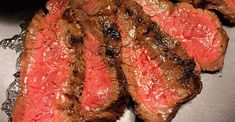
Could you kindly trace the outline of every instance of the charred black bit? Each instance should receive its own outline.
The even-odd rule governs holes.
[[[152,30],[156,33],[160,31],[160,27],[155,23],[153,23],[152,26]]]
[[[77,37],[71,36],[69,40],[69,42],[71,45],[82,44],[84,43],[83,38],[84,37]]]
[[[115,5],[119,7],[121,6],[121,0],[115,0]]]
[[[108,24],[110,25],[104,25],[104,28],[103,32],[105,36],[112,36],[110,37],[114,40],[120,40],[121,39],[121,35],[118,29],[117,29],[112,25]]]
[[[135,20],[137,23],[141,23],[143,20],[141,16],[136,16]]]
[[[127,8],[125,11],[127,16],[133,16],[134,13],[133,12],[131,9]]]
[[[151,27],[147,27],[147,28],[143,30],[143,35],[145,35],[149,33],[151,29]]]
[[[176,55],[174,57],[176,62],[177,60],[178,64],[183,65],[185,61],[180,57]]]
[[[193,60],[189,60],[186,65],[187,66],[184,71],[183,78],[186,82],[192,75],[196,64],[195,63]]]
[[[162,45],[164,44],[163,39],[160,34],[156,34],[155,38],[158,43]]]
[[[107,56],[112,59],[117,57],[118,56],[118,52],[117,52],[112,48],[107,48],[105,54]]]

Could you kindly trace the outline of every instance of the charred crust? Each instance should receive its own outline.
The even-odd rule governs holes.
[[[115,0],[115,5],[118,7],[120,7],[122,3],[121,0]]]
[[[149,34],[151,30],[151,27],[148,27],[144,29],[142,34],[145,35]]]
[[[128,8],[125,10],[126,16],[133,16],[134,14],[132,10]]]
[[[176,61],[177,61],[179,65],[183,65],[185,62],[182,58],[176,55],[174,56],[175,60]]]
[[[138,15],[137,17],[136,15],[135,21],[138,23],[142,23],[143,22],[143,18],[142,17]]]
[[[111,59],[116,58],[118,56],[118,52],[112,48],[106,48],[105,55],[105,56],[110,58]]]
[[[121,40],[121,34],[119,30],[118,30],[114,24],[104,24],[103,31],[103,32],[105,36],[109,36],[114,40]]]
[[[83,37],[78,37],[72,36],[69,38],[69,42],[71,45],[84,44],[84,42]]]
[[[192,76],[193,74],[194,69],[196,65],[194,61],[192,60],[187,61],[189,62],[185,62],[185,66],[187,67],[184,68],[183,79],[185,81],[189,80]]]
[[[154,23],[153,22],[151,27],[154,33],[158,33],[160,30],[160,28],[158,24]]]

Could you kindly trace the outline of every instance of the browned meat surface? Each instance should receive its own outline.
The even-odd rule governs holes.
[[[205,3],[205,8],[208,9],[213,10],[217,10],[221,12],[224,16],[224,18],[228,19],[231,23],[235,23],[235,0],[210,0],[206,2]]]
[[[175,5],[169,1],[165,0],[160,1],[142,0],[136,0],[143,8],[146,14],[150,15],[151,19],[157,23],[161,28],[165,32],[179,41],[184,49],[185,49],[189,56],[193,57],[196,63],[199,70],[208,71],[216,71],[222,68],[224,62],[224,58],[227,47],[228,41],[228,37],[225,31],[224,31],[218,18],[215,14],[206,10],[199,9],[195,9],[194,7],[189,4],[185,3],[179,3]]]
[[[109,41],[113,38],[105,36],[103,31],[105,28],[98,23],[96,18],[88,17],[85,13],[78,9],[75,10],[69,6],[68,2],[61,0],[50,0],[47,4],[48,14],[44,13],[41,11],[34,17],[28,28],[24,45],[25,50],[21,58],[21,78],[20,83],[21,91],[18,97],[13,113],[13,122],[30,122],[34,121],[41,122],[49,121],[54,122],[69,122],[92,121],[115,121],[121,116],[128,101],[125,89],[124,88],[125,78],[122,71],[119,57],[114,56],[112,47],[117,45],[121,46],[121,42]]]

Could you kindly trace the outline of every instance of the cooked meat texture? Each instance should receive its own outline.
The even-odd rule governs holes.
[[[170,2],[165,0],[152,2],[151,0],[136,0],[143,8],[146,14],[150,15],[151,19],[156,22],[160,26],[163,31],[167,33],[171,36],[175,38],[180,42],[182,46],[187,52],[189,56],[193,57],[197,65],[197,70],[210,71],[216,71],[222,68],[224,62],[224,58],[227,47],[228,41],[229,39],[225,31],[224,31],[218,18],[216,15],[206,10],[199,9],[195,9],[192,5],[185,3],[179,3],[175,5]]]
[[[195,70],[195,63],[186,53],[181,47],[179,43],[160,30],[158,25],[150,20],[148,16],[144,14],[144,12],[140,6],[136,2],[130,1],[123,2],[117,13],[118,19],[118,25],[121,31],[122,37],[123,48],[122,49],[123,66],[124,72],[127,78],[129,91],[133,99],[137,103],[136,111],[139,116],[146,121],[159,122],[169,121],[174,117],[176,112],[181,104],[189,100],[199,93],[201,89],[200,77],[196,74]]]
[[[211,10],[216,10],[220,12],[224,15],[224,19],[225,18],[231,22],[231,23],[235,23],[235,0],[177,0],[180,1],[187,2],[193,4],[195,6],[200,7]]]
[[[110,19],[105,15],[116,15],[116,19],[113,20],[113,25],[117,25],[118,29],[111,27],[106,33],[115,40],[122,43],[122,47],[115,50],[120,50],[121,54],[123,70],[128,82],[128,90],[137,105],[136,112],[143,120],[156,122],[167,121],[172,119],[181,104],[191,99],[201,91],[201,85],[200,78],[194,69],[195,69],[195,62],[186,53],[184,49],[183,50],[178,42],[159,30],[159,26],[150,20],[148,16],[144,14],[141,7],[134,1],[126,0],[127,1],[111,0],[99,1],[99,4],[94,4],[98,2],[90,0],[86,3],[92,6],[82,6],[83,10],[87,12],[89,15],[101,17],[101,24],[103,20]],[[122,39],[121,37],[120,39],[118,30],[120,30]],[[117,9],[112,9],[113,6]],[[112,54],[119,54],[113,52]],[[74,6],[79,6],[79,4]]]
[[[126,91],[124,88],[125,78],[118,57],[113,57],[113,51],[112,46],[119,45],[121,46],[121,42],[112,41],[112,43],[107,43],[107,41],[113,38],[104,36],[103,32],[104,28],[98,23],[96,19],[90,18],[81,11],[72,9],[66,1],[60,0],[50,0],[47,4],[47,14],[41,11],[36,14],[29,26],[24,44],[25,50],[21,58],[21,78],[20,83],[21,91],[18,97],[13,113],[13,122],[28,122],[37,121],[42,122],[46,121],[59,122],[107,121],[115,121],[121,116],[128,101]]]
[[[62,0],[58,1],[52,0],[47,3],[48,13],[50,14],[46,14],[41,11],[36,14],[29,26],[27,31],[26,38],[24,44],[25,49],[21,57],[20,87],[21,89],[19,96],[17,98],[16,104],[13,111],[13,122],[32,122],[34,121],[43,122],[47,121],[58,122],[62,120],[65,122],[74,120],[75,121],[80,118],[74,115],[76,111],[70,111],[69,106],[70,104],[74,104],[72,100],[67,100],[66,94],[64,92],[63,88],[68,86],[73,75],[73,66],[74,58],[75,54],[73,49],[69,46],[68,41],[70,34],[67,33],[67,29],[64,25],[64,21],[60,19],[63,8],[65,1]]]
[[[117,42],[110,36],[106,36],[106,29],[109,28],[98,22],[100,22],[98,17],[90,17],[85,14],[81,9],[77,8],[71,8],[65,11],[65,17],[70,21],[75,23],[78,22],[82,25],[84,32],[84,39],[83,37],[84,49],[83,47],[84,52],[83,56],[85,67],[85,75],[82,94],[79,101],[81,104],[80,113],[84,120],[89,121],[115,121],[121,116],[128,101],[126,92],[125,87],[125,77],[123,74],[122,69],[120,63],[120,57],[116,57],[114,46],[121,46],[121,42]],[[105,24],[110,25],[109,21],[105,20]],[[90,6],[90,3],[87,3],[86,6]]]

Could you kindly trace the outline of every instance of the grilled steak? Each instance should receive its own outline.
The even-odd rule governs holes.
[[[121,46],[121,42],[111,41],[114,40],[110,37],[105,36],[106,31],[104,30],[107,28],[102,25],[97,17],[88,17],[81,9],[77,8],[75,9],[71,8],[65,11],[65,15],[68,21],[70,21],[74,23],[78,22],[82,25],[84,32],[85,38],[83,39],[84,45],[84,51],[83,58],[85,62],[85,74],[82,94],[79,102],[81,103],[80,114],[86,121],[116,121],[122,114],[127,103],[127,97],[124,86],[125,80],[120,63],[120,58],[115,56],[113,46]],[[107,21],[106,24],[110,24]],[[85,4],[88,6],[90,4]]]
[[[226,50],[228,42],[228,37],[226,33],[221,26],[221,24],[216,15],[206,10],[197,9],[193,8],[190,4],[184,3],[179,3],[175,5],[167,0],[160,1],[140,0],[136,0],[143,8],[146,14],[150,15],[152,20],[158,23],[161,28],[167,33],[178,40],[182,46],[187,52],[189,56],[193,57],[197,64],[198,70],[209,71],[215,71],[220,69],[223,65],[224,61],[224,57]]]
[[[151,21],[149,17],[145,15],[141,7],[136,3],[132,1],[124,1],[118,11],[118,24],[122,34],[122,39],[123,47],[122,49],[123,65],[124,72],[127,78],[129,91],[133,99],[137,105],[136,110],[137,114],[141,117],[146,121],[158,122],[171,120],[178,109],[179,105],[187,101],[192,98],[201,91],[201,85],[199,76],[195,72],[195,63],[192,59],[188,57],[186,53],[180,46],[180,44],[163,32],[159,30],[159,26],[155,23]]]
[[[79,9],[75,10],[69,6],[69,2],[61,0],[50,0],[47,4],[47,9],[45,13],[41,11],[37,14],[35,16],[29,26],[24,45],[25,49],[21,58],[21,78],[20,83],[21,91],[18,97],[13,113],[13,122],[23,122],[40,121],[65,122],[96,121],[115,121],[120,117],[123,112],[128,100],[124,87],[125,80],[118,56],[113,58],[113,51],[112,46],[121,44],[121,42],[112,41],[112,43],[107,42],[112,38],[104,36],[103,30],[106,29],[98,23],[96,18],[89,17]]]
[[[225,18],[231,22],[231,23],[235,23],[235,0],[194,0],[196,1],[192,0],[177,0],[180,1],[187,2],[193,4],[195,6],[205,8],[205,9],[216,10],[220,12],[224,15],[224,19]]]
[[[48,121],[54,121],[56,122],[61,120],[70,121],[71,118],[66,114],[66,109],[62,111],[62,107],[66,101],[65,96],[63,91],[63,87],[69,83],[71,77],[73,77],[72,71],[73,69],[73,59],[75,55],[73,50],[68,47],[67,43],[69,35],[66,33],[66,29],[63,25],[63,21],[59,19],[63,10],[63,6],[65,3],[65,1],[55,1],[52,0],[48,2],[47,6],[49,14],[45,15],[42,11],[36,14],[29,26],[24,45],[25,50],[21,57],[21,67],[20,78],[21,76],[20,84],[21,90],[16,102],[13,112],[13,121],[16,122]]]
[[[109,34],[114,40],[122,42],[122,47],[115,50],[120,50],[121,54],[115,53],[120,51],[115,51],[111,54],[116,54],[122,58],[122,67],[128,82],[128,90],[137,105],[136,112],[144,121],[167,121],[174,117],[174,113],[179,109],[179,105],[189,100],[201,91],[201,85],[200,78],[195,70],[195,62],[186,54],[185,50],[181,48],[180,44],[175,40],[160,30],[158,25],[151,21],[149,17],[145,15],[140,5],[139,5],[134,1],[129,0],[123,1],[115,0],[95,1],[91,0],[86,2],[85,6],[80,6],[85,11],[89,14],[96,17],[101,18],[101,23],[106,20],[109,20],[111,15],[118,17],[112,20],[114,26],[109,29],[106,34]],[[117,29],[116,31],[115,24],[121,32],[122,39],[118,37],[119,33]],[[80,3],[73,6],[79,6]]]

